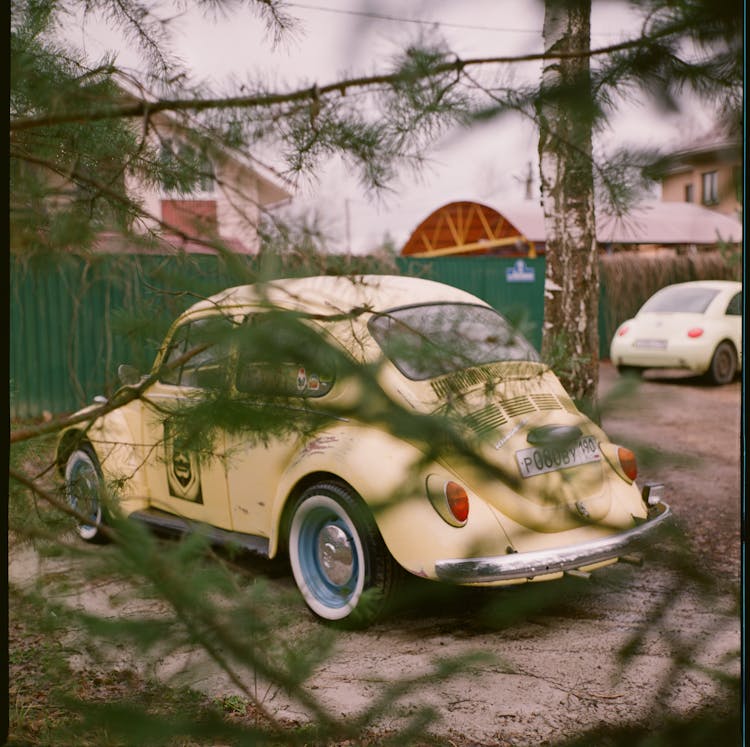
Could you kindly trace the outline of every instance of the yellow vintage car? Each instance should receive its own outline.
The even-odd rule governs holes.
[[[83,540],[99,541],[109,513],[116,511],[168,531],[204,531],[211,541],[232,543],[272,558],[287,552],[296,584],[310,609],[326,621],[368,622],[383,610],[402,570],[417,576],[456,584],[489,586],[557,579],[567,572],[585,573],[627,557],[670,515],[658,485],[637,486],[634,453],[609,441],[604,432],[581,412],[530,344],[491,306],[464,291],[428,280],[391,276],[294,278],[232,288],[191,306],[172,326],[149,375],[139,378],[129,371],[115,401],[139,386],[140,396],[90,422],[63,432],[56,457],[70,503],[85,520],[77,529]]]

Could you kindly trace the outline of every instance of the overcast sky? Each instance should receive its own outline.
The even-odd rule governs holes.
[[[300,20],[296,36],[274,49],[256,15],[245,8],[211,21],[191,11],[172,21],[176,30],[175,50],[199,80],[211,80],[220,86],[232,78],[242,80],[260,76],[263,80],[297,88],[314,83],[325,84],[351,75],[373,73],[420,33],[439,32],[460,57],[542,52],[543,3],[532,0],[315,0],[287,3],[288,12]],[[533,194],[538,196],[537,133],[530,123],[516,116],[448,134],[429,151],[429,164],[419,176],[405,171],[389,192],[379,195],[367,195],[336,161],[329,163],[312,182],[299,183],[293,203],[297,209],[308,207],[320,209],[341,250],[346,249],[348,224],[352,252],[364,252],[378,244],[387,232],[400,248],[414,228],[434,209],[455,199],[479,199],[501,210],[504,201],[523,201],[529,163],[534,177]],[[599,148],[611,143],[669,148],[701,134],[711,125],[710,111],[692,110],[690,118],[658,112],[646,102],[633,102],[613,120],[611,127],[599,137]],[[642,20],[627,3],[613,0],[592,0],[592,46],[601,46],[637,36]],[[94,59],[107,50],[117,50],[119,65],[137,70],[139,58],[124,46],[119,34],[90,15],[85,23],[71,20],[65,34]],[[508,72],[518,80],[539,80],[540,65],[527,63]],[[270,165],[277,165],[273,153],[259,152],[253,154]]]

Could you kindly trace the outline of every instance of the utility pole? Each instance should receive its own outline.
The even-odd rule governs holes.
[[[350,200],[345,198],[345,234],[347,250],[348,255],[352,253],[351,242],[351,229],[350,206]]]

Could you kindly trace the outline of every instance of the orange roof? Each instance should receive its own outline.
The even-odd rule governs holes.
[[[418,225],[401,251],[402,255],[438,257],[442,254],[486,254],[500,247],[529,243],[521,231],[496,210],[479,202],[461,201],[447,204],[436,210]]]
[[[527,250],[546,241],[543,209],[538,202],[509,203],[503,206],[503,213],[480,203],[464,201],[446,204],[433,212],[414,230],[401,251],[402,255],[420,257],[486,254],[503,247]],[[714,245],[722,241],[737,243],[742,242],[742,224],[734,218],[692,203],[653,201],[646,201],[633,208],[630,214],[618,219],[602,214],[597,214],[597,238],[600,243],[630,244],[697,245]]]

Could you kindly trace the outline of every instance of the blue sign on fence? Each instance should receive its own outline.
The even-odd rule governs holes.
[[[535,282],[535,268],[527,266],[523,259],[519,259],[514,263],[513,267],[506,268],[506,278],[507,282]]]

